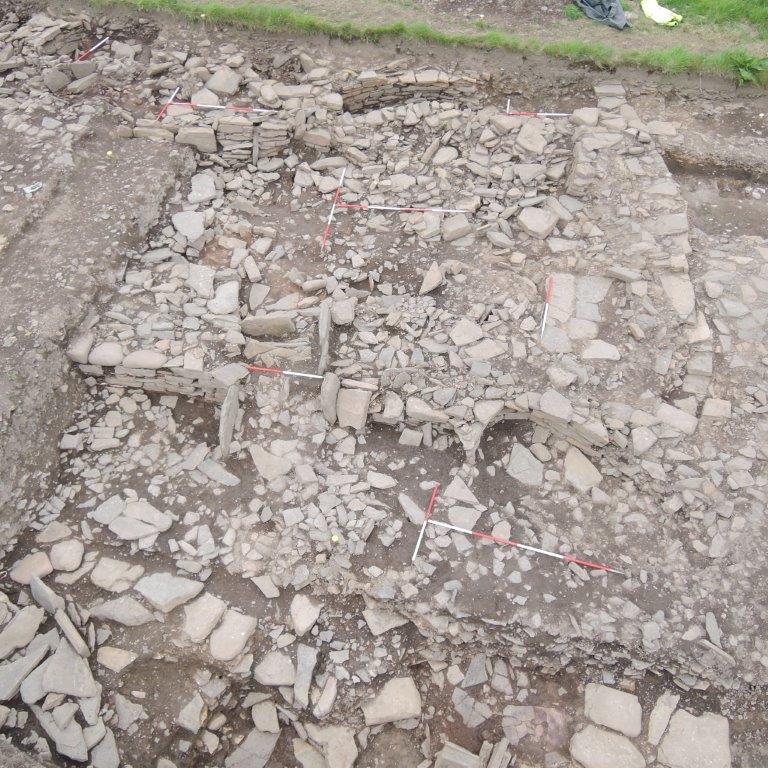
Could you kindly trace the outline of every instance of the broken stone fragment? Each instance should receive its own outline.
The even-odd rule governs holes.
[[[154,620],[153,614],[134,598],[129,596],[122,597],[93,606],[89,609],[92,617],[111,621],[128,626],[140,626]]]
[[[298,594],[293,597],[290,608],[291,619],[295,633],[300,637],[307,633],[315,624],[319,617],[323,605],[314,601],[305,595]]]
[[[196,643],[201,643],[208,637],[218,623],[227,607],[225,601],[205,591],[198,599],[184,606],[185,618],[184,631],[191,640]]]
[[[244,334],[255,337],[273,337],[280,338],[294,335],[296,331],[294,320],[290,315],[277,313],[270,313],[272,314],[248,316],[241,321],[241,329]]]
[[[142,565],[136,565],[106,557],[102,557],[90,573],[90,579],[93,584],[108,591],[119,593],[131,588],[136,581],[145,573]]]
[[[205,217],[203,213],[195,211],[183,211],[173,215],[171,219],[174,227],[178,233],[190,241],[194,241],[203,236],[205,229]]]
[[[464,213],[460,213],[451,216],[445,219],[442,224],[442,237],[444,242],[451,242],[461,238],[469,234],[473,231],[473,227]]]
[[[365,620],[372,634],[377,637],[385,633],[408,623],[409,619],[395,612],[379,608],[366,608],[362,613]]]
[[[529,449],[519,443],[515,443],[511,451],[506,468],[507,473],[514,479],[526,486],[537,487],[541,485],[543,478],[543,464],[533,455]]]
[[[123,359],[124,355],[122,346],[116,342],[103,342],[95,345],[89,354],[88,361],[91,365],[108,366],[115,366],[120,365]]]
[[[35,649],[31,648],[33,642],[24,656],[12,662],[0,663],[0,702],[9,701],[17,696],[23,682],[38,666],[50,650],[47,644],[41,643]]]
[[[53,567],[48,556],[45,552],[37,552],[26,556],[14,563],[11,568],[10,577],[16,582],[21,584],[28,585],[34,575],[41,579],[53,572]]]
[[[261,477],[268,481],[281,477],[291,472],[292,468],[291,462],[283,457],[274,455],[258,445],[252,445],[249,449],[255,468]]]
[[[0,632],[0,659],[4,659],[16,650],[27,646],[34,637],[45,616],[44,609],[33,606],[27,606],[19,611],[7,625]]]
[[[621,359],[621,354],[616,346],[600,339],[593,339],[587,343],[582,352],[581,357],[585,360],[606,360],[617,361]]]
[[[362,705],[366,726],[374,726],[411,718],[420,717],[422,703],[420,694],[412,678],[408,677],[390,679],[375,697]]]
[[[100,646],[97,652],[97,661],[105,667],[116,673],[120,672],[129,665],[137,658],[137,654],[123,649],[109,646]]]
[[[558,218],[556,214],[549,209],[539,208],[532,206],[523,209],[517,219],[518,223],[523,231],[527,233],[531,237],[542,240],[547,238],[554,230],[558,222]]]
[[[254,678],[258,683],[268,686],[293,686],[295,679],[295,668],[289,657],[285,654],[278,651],[272,651],[266,655],[258,665],[254,668],[253,673]]]
[[[279,734],[261,732],[255,727],[240,745],[230,754],[226,758],[224,762],[225,768],[265,768],[273,752],[279,738]]]
[[[167,361],[167,356],[155,350],[147,349],[132,352],[126,355],[122,361],[122,365],[127,368],[135,368],[153,370],[159,369],[165,365]]]
[[[428,405],[424,400],[416,397],[408,397],[405,409],[407,417],[418,422],[426,422],[442,424],[449,422],[449,416],[443,412],[437,410]]]
[[[479,341],[485,334],[482,328],[476,323],[466,318],[461,318],[457,324],[450,330],[450,336],[453,343],[460,347]]]
[[[444,277],[437,262],[433,261],[424,276],[419,291],[419,295],[424,295],[436,289],[443,283]]]
[[[322,750],[327,768],[353,768],[357,758],[358,754],[354,731],[350,728],[339,726],[320,726],[313,723],[307,723],[306,726],[308,735]]]
[[[580,492],[585,493],[602,481],[602,476],[597,469],[577,447],[573,446],[567,451],[564,463],[564,476],[566,481],[576,488]]]
[[[99,696],[101,692],[101,687],[94,679],[88,663],[75,651],[67,640],[63,639],[59,642],[58,648],[47,664],[42,679],[42,688],[44,692],[60,693],[78,698],[83,698]]]
[[[70,539],[54,544],[49,553],[49,557],[53,568],[57,571],[70,572],[76,571],[81,565],[84,553],[84,545],[79,539]]]
[[[336,407],[339,426],[344,427],[350,427],[358,432],[364,428],[367,420],[368,410],[372,395],[370,391],[358,389],[341,388],[338,393]]]
[[[176,143],[195,147],[199,151],[203,153],[215,153],[217,149],[216,135],[211,127],[205,126],[182,126],[176,134]]]
[[[256,629],[257,621],[254,617],[245,615],[233,609],[228,609],[225,614],[218,628],[210,635],[209,650],[212,657],[221,661],[231,661],[240,655]]]
[[[337,403],[340,387],[340,380],[337,374],[330,372],[325,374],[320,389],[320,404],[323,415],[327,422],[332,425],[336,422],[337,416]]]
[[[200,693],[196,692],[190,700],[180,711],[176,718],[176,722],[179,726],[193,734],[197,734],[204,724],[207,718],[208,713],[208,709]]]
[[[65,608],[65,602],[63,598],[57,594],[41,580],[35,576],[30,581],[30,590],[35,601],[47,612],[52,615]]]
[[[650,714],[648,724],[648,740],[650,744],[657,746],[665,732],[669,723],[670,719],[680,700],[680,696],[669,692],[663,692],[659,697]]]

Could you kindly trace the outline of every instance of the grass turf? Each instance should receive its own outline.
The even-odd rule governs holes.
[[[666,4],[685,16],[689,15],[693,20],[697,18],[715,25],[740,24],[747,24],[752,26],[760,39],[768,39],[768,0],[670,0]]]
[[[352,22],[327,19],[286,6],[257,3],[226,5],[214,2],[199,3],[194,0],[89,0],[96,6],[125,5],[144,11],[166,11],[194,20],[276,31],[300,32],[308,35],[321,34],[345,40],[379,41],[384,38],[402,38],[446,45],[470,46],[524,53],[541,53],[578,62],[587,62],[606,67],[624,64],[643,66],[651,70],[675,74],[687,72],[719,74],[734,77],[741,82],[755,82],[765,75],[768,68],[768,58],[761,59],[741,48],[732,48],[710,53],[698,53],[681,46],[643,51],[619,50],[607,45],[579,40],[548,42],[519,37],[493,28],[480,30],[476,33],[446,32],[424,23],[394,22],[386,25],[364,26]],[[731,0],[684,0],[689,3],[715,6],[729,4]]]

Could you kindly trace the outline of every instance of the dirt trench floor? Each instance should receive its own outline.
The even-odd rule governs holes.
[[[86,7],[61,3],[46,11],[70,21],[76,39],[114,41],[52,96],[52,70],[66,71],[73,56],[61,28],[51,44],[8,31],[1,63],[19,55],[21,63],[0,72],[0,253],[2,257],[4,525],[9,532],[0,635],[3,732],[14,744],[62,765],[471,766],[596,766],[628,754],[629,765],[758,767],[767,759],[765,607],[749,587],[764,578],[765,432],[766,135],[767,96],[714,81],[659,78],[631,70],[608,73],[533,58],[405,44],[376,46],[194,27],[122,11],[72,21]],[[283,128],[197,118],[178,106],[162,121],[153,118],[178,84],[186,100],[222,66],[239,74],[235,92],[214,95],[302,113],[275,155],[250,155],[257,134],[263,150]],[[420,561],[410,563],[420,519],[435,482],[456,494],[439,499],[435,517],[560,552],[611,562],[624,576],[592,572],[429,529]],[[344,164],[354,199],[386,203],[473,208],[478,218],[456,238],[424,217],[379,219],[338,212],[328,252],[320,250],[320,235]],[[314,372],[323,347],[322,306],[332,311],[326,342],[344,393],[377,390],[359,425],[339,419],[343,402],[309,384],[223,372],[234,361]],[[472,414],[559,387],[583,424],[599,414],[610,441],[596,449],[571,433],[575,420],[537,405],[528,419],[486,423],[472,451],[460,437]],[[648,173],[677,185],[654,216],[686,212],[686,232],[645,229],[633,183],[599,165],[642,156]],[[596,280],[576,289],[574,309],[555,308],[553,327],[572,331],[571,352],[538,349],[539,285],[568,272]],[[333,97],[339,72],[365,91],[367,71],[390,72],[382,100],[342,114]],[[600,108],[599,126],[499,120],[509,97],[517,110]],[[538,239],[515,224],[527,201],[544,211],[546,197],[560,200],[555,233]],[[458,91],[390,93],[397,77],[438,68]],[[673,270],[689,276],[696,305],[683,318],[673,298],[654,288]],[[472,335],[508,345],[494,364],[450,335],[463,317]],[[266,314],[292,330],[245,338],[239,316]],[[79,637],[87,667],[62,682],[55,662]],[[639,267],[619,258],[639,231],[659,249]],[[624,361],[588,362],[589,322]],[[604,191],[574,192],[577,162],[594,163]],[[48,642],[51,656],[35,671],[14,687],[15,670]],[[418,290],[433,262],[441,267],[435,300]],[[38,9],[19,4],[3,20],[15,31]],[[67,601],[63,619],[38,585],[37,577]],[[675,424],[658,419],[655,399],[676,405]],[[588,478],[566,481],[575,449]],[[728,421],[709,420],[706,411],[730,401]],[[386,415],[395,398],[410,403],[406,414]],[[657,353],[669,351],[670,370],[660,375]],[[234,310],[225,310],[231,283],[239,284]],[[700,339],[700,312],[716,335]],[[651,339],[623,329],[633,318]],[[376,693],[379,716],[361,708]],[[194,350],[207,347],[200,377]],[[200,131],[180,145],[185,128]]]

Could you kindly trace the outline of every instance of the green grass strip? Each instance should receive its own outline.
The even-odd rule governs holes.
[[[742,82],[755,82],[768,73],[768,59],[761,59],[742,49],[727,49],[713,53],[695,53],[682,46],[666,49],[641,51],[617,50],[607,45],[577,40],[544,43],[535,39],[523,38],[493,28],[475,33],[445,32],[423,23],[396,22],[375,26],[361,26],[353,22],[324,19],[290,7],[258,3],[229,6],[213,2],[199,3],[192,0],[89,0],[94,6],[128,5],[142,12],[163,11],[179,15],[191,21],[203,21],[217,24],[277,31],[299,32],[306,35],[321,34],[342,40],[377,42],[385,38],[396,38],[455,46],[467,46],[521,53],[540,53],[577,62],[589,63],[604,67],[626,64],[642,66],[654,71],[675,74],[687,72],[716,74],[733,77]]]
[[[673,7],[685,17],[698,18],[714,25],[749,24],[754,28],[759,38],[768,40],[768,2],[764,0],[669,0],[665,5]]]

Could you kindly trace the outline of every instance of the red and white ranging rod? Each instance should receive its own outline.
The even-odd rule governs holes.
[[[572,113],[527,111],[511,111],[511,99],[507,100],[506,115],[511,116],[545,117],[569,117]]]
[[[433,488],[429,502],[420,531],[412,557],[411,562],[414,563],[416,559],[425,531],[427,523],[431,521],[430,520],[440,487],[438,482]]]
[[[482,532],[464,528],[432,519],[433,511],[440,487],[439,482],[433,488],[432,492],[412,557],[410,562],[415,563],[427,525],[429,524],[442,528],[496,543],[501,545],[513,547],[560,560],[567,563],[573,563],[586,568],[623,575],[623,572],[603,564],[553,552]]]
[[[585,560],[571,556],[553,552],[482,532],[463,528],[439,521],[429,519],[427,522],[435,526],[489,541],[506,546],[509,546],[560,560],[566,563],[573,563],[587,568],[621,575],[625,575],[623,571],[612,568],[604,564]]]
[[[164,105],[156,117],[156,122],[162,119],[168,109],[172,104],[175,97],[178,93],[182,87],[178,86],[173,92],[168,100]]]
[[[101,40],[89,49],[79,55],[76,59],[76,61],[80,61],[84,60],[89,57],[89,56],[108,42],[110,38],[109,35]]]
[[[551,300],[553,291],[553,279],[551,276],[547,278],[545,293],[545,303],[540,332],[540,340],[542,339],[544,334]]]
[[[405,206],[393,206],[362,203],[350,203],[340,202],[340,198],[343,188],[344,178],[348,167],[344,167],[332,203],[331,209],[322,235],[321,252],[325,250],[328,240],[336,211],[345,210],[401,212],[406,213],[414,212],[457,213],[472,213],[464,209],[453,209],[437,207]]]
[[[249,106],[243,106],[234,104],[220,105],[207,104],[196,102],[187,102],[173,101],[167,106],[189,106],[196,109],[222,110],[249,113],[272,113],[279,110],[265,108],[261,108]]]
[[[321,253],[324,251],[327,243],[335,212],[342,190],[347,167],[344,167],[341,174],[338,186],[335,192],[330,213],[323,232],[321,246]]]
[[[341,209],[364,210],[398,211],[403,212],[426,212],[449,213],[468,213],[471,212],[464,209],[456,209],[425,207],[397,206],[374,205],[365,203],[361,204],[345,203],[339,203],[337,207]]]
[[[307,379],[320,380],[324,379],[324,375],[312,374],[282,369],[249,365],[245,365],[246,369],[252,372],[259,373],[266,373],[276,375],[281,375],[290,377],[307,378]]]

